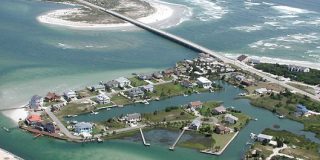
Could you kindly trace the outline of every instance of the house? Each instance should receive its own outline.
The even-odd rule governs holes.
[[[161,73],[157,72],[155,72],[154,74],[153,72],[153,77],[157,79],[159,79],[163,78],[163,75]]]
[[[128,95],[132,98],[141,97],[145,94],[144,93],[141,89],[137,87],[138,88],[134,88],[128,91]]]
[[[255,88],[254,93],[262,95],[263,94],[269,93],[267,92],[269,91],[265,88],[258,88],[260,89],[256,89]]]
[[[138,77],[140,80],[151,80],[152,79],[152,75],[146,74],[139,74]]]
[[[154,90],[154,86],[151,84],[147,84],[149,85],[142,86],[141,89],[145,92],[153,92]]]
[[[97,85],[95,85],[91,87],[92,89],[92,91],[100,91],[105,92],[106,88],[105,89],[105,85],[99,84]]]
[[[197,83],[204,88],[207,89],[211,87],[212,83],[210,80],[204,77],[200,77],[198,78],[197,79]]]
[[[241,84],[246,86],[250,86],[253,85],[253,81],[249,80],[245,80],[241,81]]]
[[[100,104],[107,104],[111,102],[109,97],[107,95],[103,94],[99,94],[96,98],[97,98],[97,102]]]
[[[216,132],[214,133],[221,134],[225,134],[230,133],[231,130],[229,130],[231,129],[222,125],[217,125],[214,130]]]
[[[221,105],[221,106],[214,108],[212,111],[213,114],[221,114],[226,113],[226,108],[225,107]]]
[[[193,84],[188,80],[182,80],[181,85],[187,88],[192,88],[193,86]]]
[[[76,99],[77,95],[75,91],[71,90],[70,90],[66,92],[64,92],[64,97],[68,100]]]
[[[109,81],[106,83],[105,84],[106,87],[110,89],[113,88],[115,88],[119,86],[119,83],[117,81],[113,80]]]
[[[31,125],[32,126],[39,122],[42,122],[42,119],[40,115],[34,114],[32,114],[28,116],[25,121],[26,121],[27,125]]]
[[[256,138],[257,141],[261,142],[265,141],[270,142],[272,140],[273,136],[262,134],[258,134]]]
[[[237,81],[242,81],[246,79],[245,76],[241,75],[236,75],[235,78]]]
[[[226,114],[224,118],[224,120],[230,124],[235,124],[238,120],[238,118],[230,114]]]
[[[288,65],[288,70],[292,72],[310,72],[310,68],[306,67],[299,66],[293,65]]]
[[[51,133],[55,133],[56,128],[54,124],[51,122],[49,122],[44,125],[44,130],[47,132]]]
[[[247,62],[249,60],[248,57],[249,56],[243,55],[239,55],[241,56],[237,57],[237,60],[241,62]]]
[[[42,107],[43,107],[43,98],[41,96],[35,95],[31,98],[31,99],[29,103],[29,108],[32,109],[38,110],[39,109]]]
[[[193,120],[191,124],[190,124],[188,128],[194,130],[198,130],[199,129],[201,125],[201,121],[197,119],[196,119],[194,120]]]
[[[195,102],[190,102],[188,106],[191,108],[196,109],[198,109],[202,108],[203,103],[200,101],[193,101]]]
[[[123,88],[129,86],[131,82],[129,82],[131,81],[124,77],[120,77],[114,80],[117,82],[118,82],[118,87]]]
[[[254,65],[262,63],[259,61],[261,60],[255,59],[254,59],[250,58],[248,61],[249,64]]]
[[[175,73],[173,72],[176,71],[172,68],[170,68],[165,70],[161,73],[165,76],[170,76]]]
[[[78,122],[80,123],[76,123],[74,126],[74,130],[75,132],[80,134],[85,133],[91,133],[92,131],[92,127],[94,126],[90,123],[86,122]]]
[[[45,101],[48,102],[52,102],[60,100],[61,96],[56,94],[57,93],[48,92],[45,98]]]
[[[306,114],[308,112],[310,111],[306,108],[307,107],[301,104],[298,104],[296,107],[296,112],[302,115]]]
[[[141,121],[141,114],[139,113],[133,113],[131,114],[127,114],[127,116],[125,118],[126,123],[132,124],[136,124],[137,122]]]

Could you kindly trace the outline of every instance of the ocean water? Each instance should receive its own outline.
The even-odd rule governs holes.
[[[66,5],[30,0],[1,0],[0,10],[0,108],[16,107],[26,103],[31,96],[35,94],[43,95],[49,91],[62,92],[69,89],[73,89],[133,73],[149,72],[173,66],[176,61],[196,57],[197,53],[142,30],[128,31],[114,30],[102,31],[89,31],[75,30],[41,24],[36,20],[37,16],[54,9],[66,8]],[[306,1],[298,0],[285,0],[255,1],[249,2],[237,0],[165,0],[166,2],[184,5],[190,8],[192,16],[189,20],[165,30],[230,56],[235,56],[243,53],[252,55],[272,61],[283,61],[296,62],[317,66],[320,61],[320,42],[319,38],[320,30],[320,2],[313,0]],[[34,140],[32,136],[22,131],[14,129],[10,135],[0,129],[0,146],[26,159],[99,159],[103,158],[112,159],[219,159],[222,158],[200,154],[193,150],[179,148],[176,152],[169,152],[166,146],[157,145],[146,149],[141,145],[133,142],[118,140],[109,141],[103,144],[76,144],[44,138]],[[262,124],[253,122],[245,129],[225,153],[222,159],[239,159],[245,150],[244,145],[250,132],[261,130],[270,124]],[[278,121],[273,117],[274,122],[288,125],[288,128],[300,134],[308,134],[301,131],[303,125],[290,121]],[[246,101],[231,101],[235,105],[240,103],[245,107],[251,108],[249,112],[253,115],[258,114],[271,116],[269,112],[258,109],[253,109]],[[17,126],[12,121],[0,114],[0,126]],[[228,100],[228,96],[216,98]]]

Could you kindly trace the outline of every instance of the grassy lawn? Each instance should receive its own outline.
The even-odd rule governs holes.
[[[89,112],[95,109],[93,108],[95,107],[91,107],[93,106],[86,104],[82,104],[70,103],[66,105],[67,106],[62,107],[60,111],[56,112],[55,115],[60,118],[60,120],[64,117],[68,115],[81,114]]]
[[[146,85],[148,84],[148,83],[144,81],[139,79],[136,77],[129,78],[130,82],[131,80],[131,85],[135,87]]]
[[[115,103],[117,105],[125,105],[131,103],[130,100],[129,100],[121,95],[115,95],[111,97],[111,101]]]
[[[170,110],[169,109],[161,111],[157,111],[153,113],[147,113],[142,115],[142,119],[143,118],[148,121],[155,122],[153,123],[159,122],[163,122],[164,120],[168,122],[169,121],[173,121],[188,120],[192,120],[196,117],[184,111],[183,109],[179,108],[175,108]]]
[[[314,95],[315,93],[315,92],[314,88],[307,86],[294,83],[288,83],[289,85],[302,90],[309,93]]]
[[[181,142],[177,144],[178,146],[188,148],[200,150],[206,149],[211,147],[212,145],[212,141],[211,137],[206,137],[203,135],[198,133],[188,132],[188,134],[191,134],[192,138],[185,141]]]
[[[92,92],[87,89],[83,89],[75,92],[77,93],[77,94],[82,97],[89,97],[98,95],[99,93],[95,91],[93,92]]]
[[[254,85],[244,88],[250,93],[254,93],[255,88],[256,89],[263,88],[271,89],[275,91],[278,91],[279,92],[284,90],[284,88],[278,85],[279,84],[264,82],[257,82],[256,85]]]
[[[249,116],[243,113],[231,113],[231,114],[239,119],[237,123],[230,126],[232,128],[236,127],[236,128],[240,129],[242,128],[249,122],[250,118]]]
[[[206,101],[208,102],[204,102],[202,107],[199,111],[201,115],[209,117],[210,116],[212,116],[212,112],[211,112],[213,108],[214,108],[218,107],[221,103],[222,102],[212,101]]]
[[[118,129],[122,128],[126,128],[125,127],[126,124],[123,122],[121,122],[115,119],[111,119],[104,121],[95,123],[98,124],[96,125],[101,127],[99,128],[105,128],[106,126],[109,127],[110,130]]]
[[[166,81],[174,80],[173,79],[173,77],[169,76],[164,76],[163,80]]]
[[[184,87],[179,84],[175,84],[172,82],[173,83],[168,83],[154,86],[156,93],[152,93],[152,96],[155,97],[167,97],[181,95],[187,92],[188,90],[188,89]]]
[[[213,138],[215,142],[213,146],[213,149],[215,149],[215,147],[220,146],[220,149],[222,149],[229,141],[234,135],[236,133],[223,134],[219,134],[214,133],[212,134],[212,138]]]

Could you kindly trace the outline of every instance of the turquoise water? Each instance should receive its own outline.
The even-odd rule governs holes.
[[[60,92],[65,90],[78,88],[104,80],[109,80],[118,76],[129,75],[134,72],[149,72],[173,66],[176,61],[194,57],[198,54],[194,52],[144,31],[80,31],[44,25],[36,21],[37,16],[52,9],[65,8],[65,5],[28,0],[2,0],[0,8],[0,108],[14,107],[25,103],[34,94],[45,94],[48,90]],[[253,5],[249,7],[243,1],[237,0],[228,1],[188,0],[166,0],[169,2],[183,4],[191,8],[193,12],[192,19],[172,28],[166,30],[199,43],[211,49],[233,55],[240,53],[246,53],[259,56],[274,57],[292,60],[306,61],[310,63],[319,63],[319,27],[318,23],[320,3],[316,0],[302,1],[294,0],[267,1],[275,4],[271,6],[258,0],[259,5]],[[8,150],[26,159],[187,159],[240,159],[246,148],[245,144],[248,140],[249,132],[259,132],[266,127],[270,127],[274,124],[280,124],[281,128],[306,136],[315,141],[320,142],[310,133],[301,131],[302,125],[292,121],[279,119],[267,111],[249,106],[248,100],[233,100],[234,96],[241,91],[228,85],[227,90],[220,93],[194,95],[187,98],[178,97],[160,102],[152,102],[149,106],[137,105],[120,109],[114,109],[109,112],[101,113],[93,118],[97,120],[135,111],[152,111],[166,106],[170,104],[183,104],[193,99],[207,100],[212,99],[224,101],[226,106],[233,106],[254,117],[258,117],[259,121],[252,121],[238,136],[221,157],[205,155],[193,150],[180,148],[173,152],[168,151],[168,146],[164,144],[156,144],[149,148],[145,148],[139,143],[123,140],[114,140],[99,144],[76,144],[42,137],[35,140],[33,136],[14,128],[10,134],[0,129],[0,147]],[[299,13],[289,14],[296,16],[293,18],[282,18],[289,13],[279,12],[279,8],[273,6],[289,6],[305,9]],[[0,119],[1,126],[13,127],[17,125],[1,114]],[[255,29],[248,32],[248,27],[253,25]],[[79,116],[79,119],[87,119],[87,116]],[[298,24],[292,24],[304,20]]]

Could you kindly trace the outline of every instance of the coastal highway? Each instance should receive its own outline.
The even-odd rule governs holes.
[[[207,48],[178,36],[172,34],[159,29],[155,28],[143,23],[131,18],[110,10],[104,8],[91,3],[84,0],[77,0],[75,1],[81,4],[101,11],[109,14],[126,21],[146,30],[158,35],[162,37],[184,46],[195,51],[200,52],[211,55],[219,59],[225,63],[233,64],[238,67],[246,71],[250,72],[259,76],[263,78],[272,83],[276,83],[288,89],[309,97],[317,101],[320,101],[320,99],[314,95],[311,94],[299,89],[289,85],[282,81],[280,81],[271,77],[265,73],[240,62],[233,59],[228,58],[221,54],[215,52]]]

